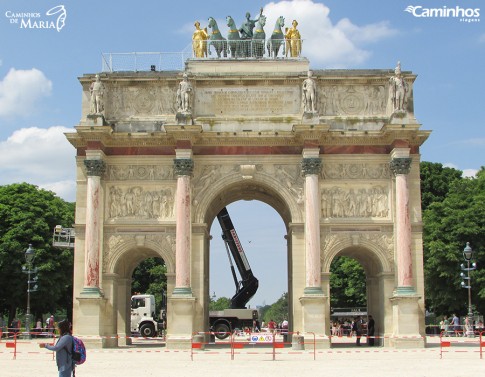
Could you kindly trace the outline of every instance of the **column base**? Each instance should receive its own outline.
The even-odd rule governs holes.
[[[321,339],[317,343],[321,346],[325,345],[325,349],[330,347],[330,342],[328,338],[328,334],[326,312],[325,308],[327,303],[328,297],[324,295],[320,288],[309,288],[308,290],[312,294],[306,294],[307,288],[305,288],[305,295],[299,298],[299,300],[302,306],[302,324],[301,335],[314,337],[318,335]],[[293,331],[298,331],[300,330],[294,327]],[[317,293],[319,291],[322,293]]]
[[[107,299],[101,296],[102,293],[97,289],[83,289],[83,292],[76,298],[79,302],[79,306],[73,325],[74,334],[83,340],[87,347],[92,348],[103,348],[111,346],[117,342],[116,336],[112,338],[104,336],[103,327],[106,320],[104,316],[106,309]]]
[[[394,295],[391,299],[393,314],[392,333],[389,339],[389,346],[396,348],[421,348],[425,347],[425,336],[420,333],[420,320],[419,306],[418,302],[421,297],[415,293],[413,295],[408,287],[402,287],[406,289],[400,289],[399,287],[395,290]]]
[[[171,309],[167,314],[167,325],[166,348],[169,349],[190,349],[191,345],[191,338],[194,331],[194,320],[195,304],[196,298],[187,292],[191,292],[191,289],[179,288],[180,289],[175,288],[173,295],[169,299],[169,304]]]
[[[190,287],[176,287],[173,292],[173,296],[179,296],[192,297],[192,291]]]
[[[85,298],[100,298],[104,297],[104,295],[102,291],[101,291],[99,287],[84,287],[80,294],[80,297]]]

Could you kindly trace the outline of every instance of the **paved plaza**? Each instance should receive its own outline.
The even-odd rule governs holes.
[[[306,347],[301,351],[292,350],[290,347],[276,350],[274,361],[271,347],[249,347],[236,351],[232,361],[230,349],[207,347],[203,350],[194,350],[192,361],[190,350],[167,350],[163,345],[139,343],[133,346],[116,349],[88,349],[87,362],[77,368],[76,376],[102,377],[121,376],[175,376],[179,377],[218,376],[236,377],[241,376],[276,376],[280,377],[293,376],[356,376],[360,377],[391,376],[453,377],[479,375],[485,371],[485,359],[480,359],[478,338],[471,342],[465,339],[451,339],[452,345],[440,360],[439,338],[428,340],[428,347],[424,349],[395,350],[390,348],[362,346],[358,348],[352,343],[342,343],[329,350],[319,350],[315,355]],[[13,350],[6,347],[5,338],[0,344],[0,377],[20,377],[33,376],[38,377],[57,376],[56,366],[52,353],[38,348],[37,344],[41,340],[19,341],[15,360]]]

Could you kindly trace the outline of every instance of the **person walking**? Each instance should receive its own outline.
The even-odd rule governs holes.
[[[39,348],[45,348],[51,351],[56,351],[56,361],[59,373],[58,377],[68,377],[72,376],[74,366],[72,358],[73,340],[71,333],[71,323],[67,320],[63,320],[58,323],[58,326],[60,337],[55,345],[51,345],[46,343],[39,343]]]
[[[368,345],[370,346],[374,346],[375,342],[375,337],[374,339],[375,331],[375,322],[371,314],[368,316],[367,333]]]
[[[354,323],[354,329],[356,336],[356,346],[361,346],[360,342],[362,334],[362,322],[360,316],[359,316],[355,318]]]

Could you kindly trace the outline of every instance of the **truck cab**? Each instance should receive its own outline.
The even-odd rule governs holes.
[[[157,335],[158,331],[162,326],[155,319],[155,299],[154,295],[135,295],[131,297],[131,332],[135,333],[138,332],[145,337],[153,337]]]

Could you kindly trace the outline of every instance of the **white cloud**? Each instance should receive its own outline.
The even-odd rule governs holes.
[[[443,163],[443,167],[448,168],[457,169],[455,170],[460,170],[456,164],[450,163]]]
[[[485,33],[480,35],[478,41],[479,39],[479,43],[485,43]]]
[[[37,104],[41,99],[50,95],[52,88],[52,82],[45,77],[44,73],[34,68],[30,70],[17,70],[12,67],[0,83],[0,117],[23,116],[29,116],[35,109]]]
[[[294,0],[288,1],[272,2],[266,5],[263,13],[268,17],[265,30],[268,39],[271,35],[276,19],[280,16],[285,17],[285,27],[291,27],[292,20],[296,19],[299,23],[298,27],[303,40],[302,55],[308,58],[314,65],[322,65],[328,68],[342,68],[361,64],[370,56],[371,52],[363,48],[363,44],[374,43],[396,34],[396,30],[392,29],[386,21],[360,26],[354,24],[347,18],[340,20],[334,25],[329,17],[330,9],[323,4],[314,2],[310,0]]]
[[[45,129],[34,127],[17,130],[6,140],[0,142],[0,184],[7,184],[21,182],[31,183],[55,192],[64,199],[70,201],[75,201],[75,150],[63,134],[74,130],[60,126],[56,126]]]
[[[476,175],[478,171],[477,169],[464,169],[463,172],[462,176],[465,177],[476,177]]]

